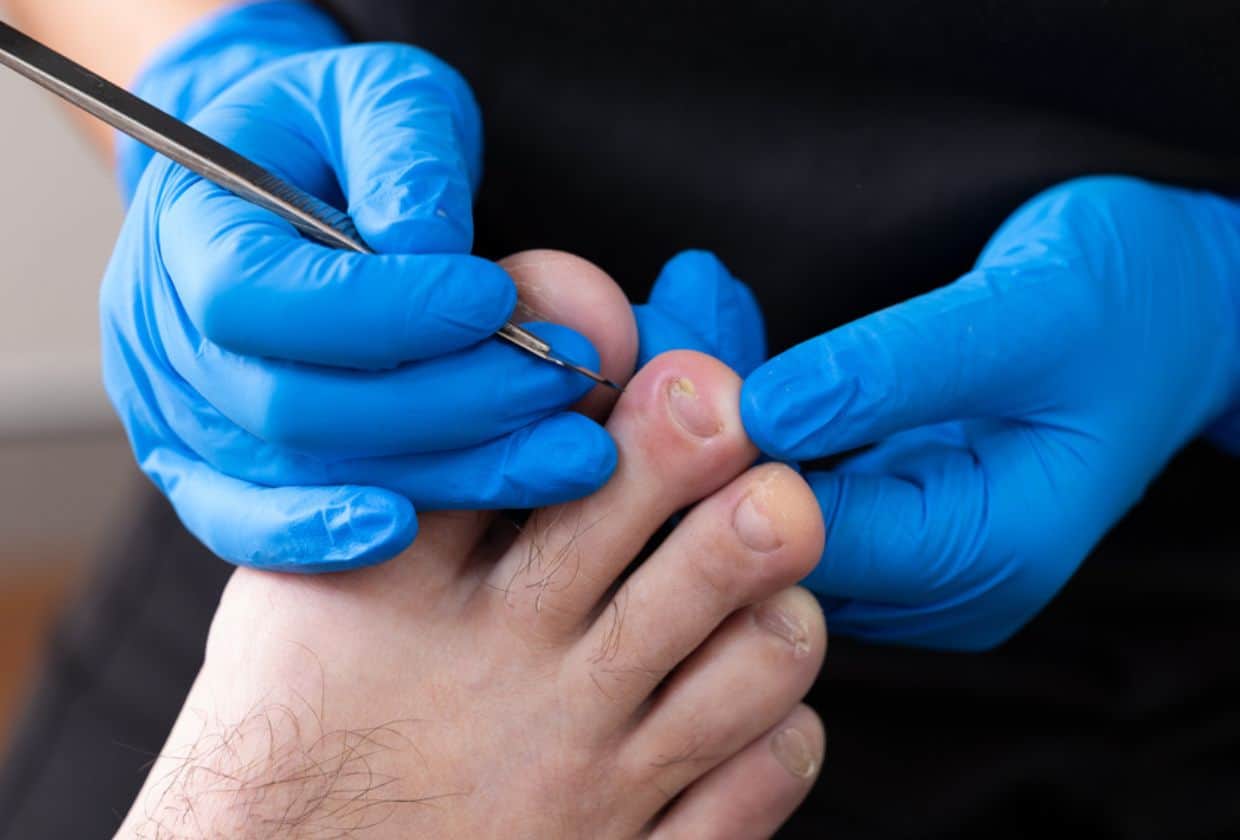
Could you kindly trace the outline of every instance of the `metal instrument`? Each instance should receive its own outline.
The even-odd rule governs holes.
[[[369,254],[375,253],[364,243],[349,216],[283,180],[243,156],[8,25],[0,21],[0,65],[4,65],[220,187],[287,220],[303,234],[329,246]],[[573,371],[620,392],[621,387],[601,375],[556,354],[550,344],[510,321],[495,336],[542,360]]]

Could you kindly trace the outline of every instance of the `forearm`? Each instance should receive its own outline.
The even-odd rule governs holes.
[[[0,4],[19,28],[118,84],[128,85],[143,65],[167,42],[202,17],[232,4],[230,0],[90,0],[0,0]],[[75,111],[75,117],[99,151],[110,158],[113,142],[112,130],[92,118]]]

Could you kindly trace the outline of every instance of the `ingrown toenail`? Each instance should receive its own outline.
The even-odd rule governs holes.
[[[818,762],[808,739],[799,730],[789,727],[776,732],[771,738],[771,749],[777,760],[791,775],[803,779],[810,779],[817,770]]]
[[[752,550],[768,554],[781,546],[782,541],[770,518],[764,510],[760,502],[752,491],[737,506],[734,512],[733,521],[734,528],[741,541]]]
[[[768,604],[762,604],[755,609],[755,621],[761,627],[782,639],[792,646],[795,656],[799,658],[806,656],[810,650],[809,633],[805,624],[787,613]]]
[[[723,427],[708,401],[701,399],[692,381],[686,378],[681,377],[671,380],[668,386],[668,402],[673,415],[684,429],[697,437],[709,438],[718,434]]]

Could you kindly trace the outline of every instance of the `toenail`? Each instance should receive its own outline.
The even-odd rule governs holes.
[[[792,646],[795,656],[799,658],[806,656],[810,650],[809,633],[805,624],[787,613],[768,604],[764,604],[757,607],[755,611],[755,620],[760,627],[772,633],[785,641]]]
[[[817,770],[818,762],[808,739],[799,730],[789,727],[776,732],[771,739],[771,749],[777,760],[791,775],[803,779],[811,778]]]
[[[714,411],[707,401],[700,399],[693,382],[686,378],[675,378],[668,385],[668,401],[672,414],[684,429],[695,436],[708,439],[718,434],[723,428]]]
[[[751,492],[737,506],[734,512],[733,521],[734,528],[741,541],[752,550],[765,553],[773,551],[781,546],[782,541],[770,518],[763,509],[761,503],[755,498],[755,494]]]

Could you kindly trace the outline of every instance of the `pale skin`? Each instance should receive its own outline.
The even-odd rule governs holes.
[[[813,596],[793,584],[815,564],[825,538],[813,494],[795,472],[777,464],[748,468],[757,454],[743,432],[737,409],[739,379],[707,356],[683,352],[662,355],[632,378],[607,424],[620,449],[619,468],[608,486],[585,500],[538,512],[520,529],[490,513],[424,514],[414,547],[386,565],[344,574],[305,578],[239,570],[224,594],[208,644],[206,661],[165,748],[119,837],[299,837],[760,838],[770,836],[807,794],[821,766],[825,734],[814,712],[799,703],[818,673],[827,645],[824,621]],[[604,273],[569,255],[538,251],[507,262],[530,300],[590,336],[603,355],[605,374],[626,380],[636,341],[627,303]],[[671,515],[697,502],[668,538],[625,577],[644,544]]]

